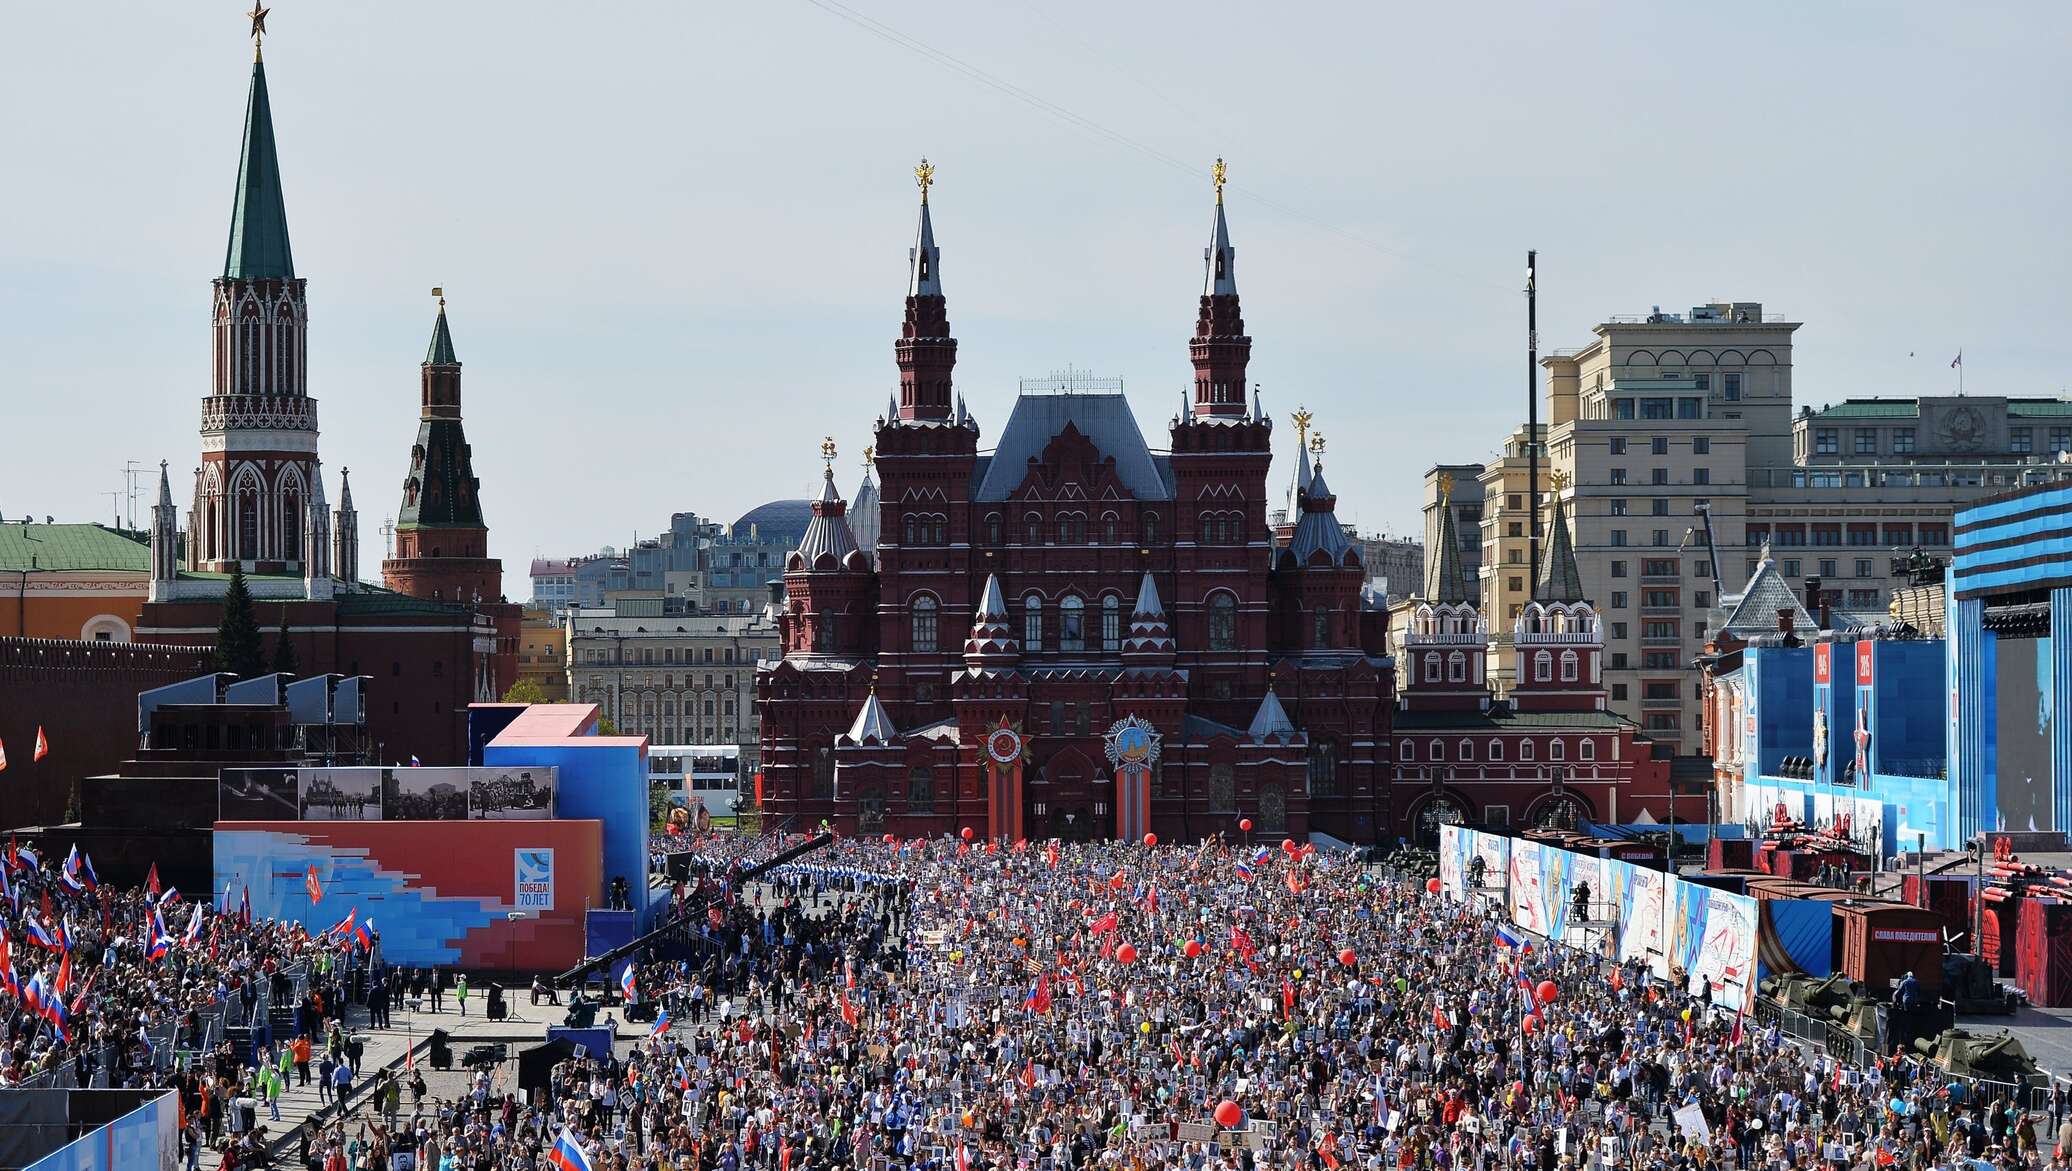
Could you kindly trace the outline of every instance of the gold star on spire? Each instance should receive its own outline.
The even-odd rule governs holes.
[[[1218,157],[1212,167],[1212,178],[1215,191],[1216,203],[1221,204],[1223,200],[1223,191],[1226,180],[1227,168],[1223,159]]]
[[[261,59],[261,41],[266,32],[265,22],[270,10],[261,6],[260,0],[254,0],[254,9],[246,14],[251,22],[250,34],[254,41],[256,61]]]
[[[921,192],[922,203],[927,204],[929,189],[932,185],[936,168],[931,165],[924,156],[914,171],[917,182]]]

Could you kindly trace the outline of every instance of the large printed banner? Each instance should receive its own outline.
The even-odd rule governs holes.
[[[338,767],[222,769],[219,783],[219,820],[374,821],[548,820],[554,817],[555,767]]]
[[[1646,963],[1655,976],[1666,979],[1681,968],[1694,990],[1700,977],[1713,988],[1713,1002],[1735,1011],[1768,971],[1798,969],[1825,975],[1828,969],[1826,904],[1792,901],[1769,906],[1772,914],[1760,915],[1756,899],[1715,889],[1631,863],[1456,826],[1442,826],[1439,875],[1444,893],[1456,899],[1466,899],[1469,859],[1484,858],[1488,885],[1502,885],[1500,903],[1509,922],[1527,932],[1629,961]],[[1589,928],[1574,922],[1576,891],[1587,883]]]
[[[584,955],[586,910],[603,903],[602,823],[594,820],[519,821],[499,820],[453,824],[434,821],[218,822],[213,837],[216,897],[240,900],[248,889],[254,916],[297,921],[318,932],[354,915],[356,924],[379,934],[385,961],[401,965],[533,970],[566,968]]]

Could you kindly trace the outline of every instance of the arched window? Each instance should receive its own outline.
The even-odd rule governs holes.
[[[1027,513],[1025,517],[1026,543],[1031,546],[1040,546],[1043,542],[1041,517],[1035,513]]]
[[[1209,649],[1213,651],[1230,651],[1236,649],[1237,639],[1236,600],[1232,595],[1225,593],[1213,595],[1208,604],[1208,637]]]
[[[918,526],[917,517],[911,513],[903,516],[902,525],[903,544],[910,546],[918,544]]]
[[[999,545],[1002,540],[1002,519],[999,513],[989,513],[986,518],[985,524],[986,542],[991,545]]]
[[[1336,745],[1327,740],[1313,742],[1310,748],[1307,762],[1309,792],[1311,796],[1335,796],[1338,792]]]
[[[1521,740],[1519,748],[1519,761],[1524,762],[1532,762],[1535,758],[1533,740],[1528,738]]]
[[[1448,657],[1448,678],[1450,682],[1461,683],[1466,682],[1467,672],[1467,666],[1466,655],[1462,652],[1456,651],[1450,653]]]
[[[1320,607],[1313,616],[1312,647],[1323,648],[1330,645],[1330,610]]]
[[[1490,762],[1502,762],[1504,758],[1504,752],[1503,741],[1499,739],[1494,739],[1489,743],[1487,757]]]
[[[1596,756],[1594,739],[1586,737],[1580,740],[1578,754],[1581,761],[1594,761]]]
[[[277,393],[290,394],[295,392],[295,352],[292,310],[284,307],[279,314],[275,336],[278,355],[278,374]]]
[[[931,596],[921,595],[914,599],[911,606],[910,622],[911,628],[911,650],[918,652],[931,652],[937,650],[938,626],[937,602]]]
[[[1560,678],[1562,682],[1576,682],[1578,675],[1579,659],[1575,651],[1564,651],[1561,656],[1560,671]]]
[[[1119,651],[1120,644],[1120,602],[1118,596],[1110,595],[1102,600],[1101,631],[1102,649],[1107,652]]]
[[[1401,742],[1399,749],[1399,763],[1414,763],[1416,759],[1415,742],[1407,739]]]
[[[1552,680],[1552,657],[1550,652],[1543,650],[1535,653],[1534,660],[1534,682],[1547,682]]]
[[[1038,595],[1030,594],[1024,599],[1024,622],[1023,649],[1031,653],[1041,651],[1043,646],[1043,633],[1042,600]]]
[[[1458,742],[1456,752],[1456,759],[1462,762],[1473,762],[1475,758],[1474,743],[1471,739],[1463,738]]]
[[[1433,762],[1442,762],[1446,759],[1443,742],[1436,739],[1430,742],[1428,759]]]
[[[1548,751],[1548,760],[1553,761],[1560,761],[1565,760],[1565,742],[1558,737],[1550,740]]]
[[[256,483],[249,478],[240,483],[235,493],[236,513],[237,548],[233,552],[234,560],[253,560],[258,558],[259,511],[259,496]]]
[[[281,497],[281,542],[280,557],[285,560],[299,560],[302,555],[302,499],[298,489],[290,487],[284,490]]]
[[[1158,514],[1154,512],[1148,512],[1143,515],[1141,524],[1142,538],[1144,544],[1149,545],[1157,542],[1159,538],[1159,529],[1160,519]]]
[[[1117,516],[1113,513],[1107,513],[1102,516],[1102,543],[1113,545],[1119,542],[1119,522]]]
[[[1442,664],[1441,657],[1435,652],[1427,652],[1422,656],[1424,661],[1424,681],[1430,683],[1436,683],[1442,680]]]
[[[937,546],[947,545],[947,518],[942,514],[934,514],[931,519],[930,530],[930,542]]]
[[[249,394],[263,393],[260,375],[261,370],[262,328],[256,307],[248,307],[241,328],[239,363],[241,372],[238,385],[234,389],[236,393]]]
[[[1083,603],[1078,597],[1068,596],[1060,604],[1058,647],[1059,651],[1081,651],[1085,650]]]

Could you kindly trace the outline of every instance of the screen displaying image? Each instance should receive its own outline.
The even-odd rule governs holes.
[[[2050,639],[1996,639],[1995,683],[1996,789],[1997,828],[2013,831],[2047,829],[2054,827],[2051,751],[2053,716],[2050,705]]]
[[[300,817],[306,821],[376,820],[382,819],[382,800],[386,768],[365,768],[305,769],[300,772]]]
[[[270,820],[293,819],[299,815],[297,769],[225,769],[220,772],[218,820]]]
[[[468,777],[471,770],[464,768],[419,768],[388,769],[388,784],[385,792],[383,814],[385,820],[464,820],[468,818]]]
[[[534,820],[550,818],[554,780],[553,770],[548,768],[471,768],[468,801],[469,816],[478,819],[509,820]]]

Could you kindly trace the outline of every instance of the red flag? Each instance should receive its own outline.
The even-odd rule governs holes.
[[[313,906],[320,902],[324,892],[315,868],[312,862],[308,868],[305,879],[305,887]]]
[[[147,875],[147,891],[155,900],[161,891],[161,885],[154,860]]]
[[[1284,977],[1282,983],[1282,998],[1284,1010],[1284,1017],[1291,1016],[1296,999],[1295,991],[1290,979]]]
[[[839,993],[840,1008],[843,1021],[853,1028],[858,1024],[858,1015],[854,1006],[848,997],[846,989],[841,989]]]
[[[1444,1013],[1442,1008],[1434,1007],[1434,1022],[1437,1028],[1443,1031],[1451,1031],[1453,1026]]]
[[[1119,924],[1118,914],[1112,911],[1103,915],[1092,923],[1089,928],[1089,933],[1097,937],[1115,929]]]
[[[4,741],[0,741],[0,771],[5,771],[7,764]]]
[[[1119,870],[1110,880],[1108,884],[1111,890],[1121,891],[1128,885],[1126,876]]]
[[[792,1150],[787,1136],[780,1141],[779,1161],[780,1171],[789,1171],[792,1159]]]
[[[1047,972],[1040,975],[1029,1000],[1030,1007],[1038,1014],[1046,1014],[1050,1011],[1052,1000],[1050,989],[1050,978]]]
[[[71,978],[71,962],[69,950],[64,953],[53,991],[59,999],[63,998],[69,986]]]
[[[1036,1077],[1033,1066],[1033,1058],[1026,1063],[1021,1076],[1022,1085],[1026,1088],[1033,1089],[1036,1083]]]
[[[39,725],[37,729],[32,756],[32,763],[41,761],[48,755],[49,747],[43,728]]]
[[[956,1171],[969,1171],[970,1167],[966,1145],[960,1140],[955,1157],[955,1163]]]
[[[1056,869],[1059,857],[1059,849],[1057,841],[1052,841],[1046,845],[1045,855],[1049,868]]]
[[[1305,890],[1306,884],[1295,867],[1290,867],[1285,871],[1287,886],[1292,894],[1301,894]]]

